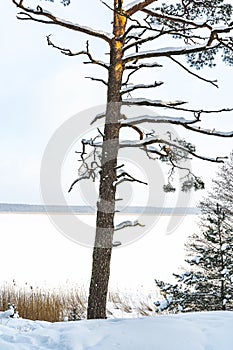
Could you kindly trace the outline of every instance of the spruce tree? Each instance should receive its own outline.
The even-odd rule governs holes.
[[[220,202],[221,204],[224,208],[229,214],[229,218],[233,218],[233,151],[230,156],[230,161],[226,162],[221,166],[220,166],[219,170],[215,179],[213,179],[213,190],[210,194],[210,197],[216,202]]]
[[[175,285],[156,280],[156,285],[159,287],[164,299],[155,303],[158,311],[166,310],[176,312],[181,312],[210,310],[229,310],[233,309],[233,229],[230,224],[231,218],[222,206],[208,199],[201,203],[202,216],[200,222],[201,230],[199,234],[195,234],[189,237],[186,247],[188,254],[188,258],[186,261],[190,267],[183,274],[174,274],[177,281]]]

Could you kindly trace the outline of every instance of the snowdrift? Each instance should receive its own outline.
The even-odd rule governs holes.
[[[161,316],[132,319],[96,320],[84,321],[51,323],[40,321],[33,321],[22,319],[16,319],[10,318],[7,314],[0,319],[0,350],[99,350],[178,350],[232,350],[233,346],[233,312],[203,312],[201,313],[191,313],[168,316]]]

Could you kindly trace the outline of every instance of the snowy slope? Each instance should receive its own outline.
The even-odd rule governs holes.
[[[0,350],[6,350],[104,350],[150,350],[154,349],[159,350],[232,350],[233,346],[233,334],[232,330],[233,320],[233,312],[203,312],[169,316],[161,316],[133,319],[126,319],[79,321],[74,322],[52,323],[19,319],[3,318],[0,321]]]

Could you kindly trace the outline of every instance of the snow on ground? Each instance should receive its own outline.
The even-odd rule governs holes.
[[[168,316],[160,316],[131,319],[89,320],[70,322],[51,323],[39,321],[33,321],[22,319],[2,318],[0,321],[0,350],[7,350],[106,350],[155,350],[232,350],[233,338],[232,326],[233,322],[233,312],[228,312],[213,312],[191,313]]]

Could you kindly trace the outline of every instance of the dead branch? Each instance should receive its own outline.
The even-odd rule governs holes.
[[[185,112],[192,113],[195,115],[208,114],[216,114],[224,112],[228,112],[233,111],[233,108],[223,108],[218,110],[214,110],[192,109],[180,107],[169,105],[167,105],[166,108],[172,109]]]
[[[145,0],[141,1],[137,1],[139,2],[137,3],[130,8],[127,8],[125,9],[128,16],[131,16],[137,12],[141,11],[146,7],[156,1],[157,0]]]
[[[130,182],[136,182],[141,184],[148,185],[147,183],[137,179],[125,171],[123,170],[120,170],[120,172],[117,176],[117,180],[115,185],[117,186],[122,183],[127,181]],[[121,167],[119,168],[121,169]]]
[[[170,59],[177,64],[186,71],[190,74],[196,77],[201,80],[211,84],[216,87],[218,88],[218,85],[216,84],[217,80],[210,80],[203,77],[193,72],[186,67],[181,63],[175,59],[171,56],[169,56]]]
[[[107,115],[105,113],[101,113],[97,115],[96,116],[92,121],[90,124],[91,125],[95,123],[96,121],[101,119],[105,117]]]
[[[140,140],[142,140],[144,136],[144,135],[143,131],[139,128],[137,126],[128,124],[123,124],[125,125],[121,125],[120,128],[128,127],[131,128],[136,131],[139,135]]]
[[[70,187],[68,191],[68,193],[71,192],[72,188],[73,190],[74,185],[76,185],[79,181],[83,180],[92,178],[91,177],[91,173],[89,173],[89,174],[76,179],[77,180],[74,180]]]
[[[225,138],[229,137],[233,137],[233,131],[226,132],[218,131],[214,130],[216,129],[204,129],[200,127],[191,126],[186,124],[186,126],[184,123],[183,127],[187,129],[198,133],[203,133],[201,134],[216,136],[221,137],[225,137]]]
[[[165,34],[160,32],[156,35],[148,36],[148,37],[141,39],[134,39],[136,40],[132,43],[127,45],[123,48],[123,52],[124,52],[133,47],[144,44],[150,41],[152,41],[158,38],[162,35],[163,35]]]
[[[70,22],[63,19],[58,18],[51,13],[45,10],[41,7],[39,6],[35,9],[27,7],[24,6],[23,1],[12,0],[12,1],[16,6],[24,11],[25,12],[19,12],[17,18],[21,20],[31,20],[47,24],[52,24],[67,28],[76,31],[95,37],[102,39],[108,43],[109,45],[111,41],[112,35],[101,31],[95,30],[91,28],[77,24],[74,24]]]
[[[107,64],[101,61],[94,59],[89,51],[89,43],[87,40],[86,45],[86,50],[84,50],[77,52],[73,52],[69,49],[63,48],[54,44],[51,40],[51,34],[46,37],[48,45],[58,50],[63,54],[69,56],[74,56],[85,55],[89,57],[90,62],[84,62],[84,64],[88,64],[89,63],[98,65],[109,70],[109,68]]]
[[[116,231],[129,227],[133,227],[138,226],[142,227],[146,226],[142,224],[137,220],[133,221],[126,221],[122,222],[119,224],[115,226],[114,231]]]
[[[102,83],[106,86],[108,86],[108,84],[105,80],[98,78],[96,78],[87,76],[84,78],[89,79],[93,81],[101,82]]]
[[[122,102],[122,105],[137,105],[148,106],[168,108],[169,107],[173,108],[173,107],[185,104],[188,102],[178,100],[176,101],[167,101],[157,100],[153,100],[142,98],[132,98],[128,99],[124,99]]]
[[[176,16],[168,15],[164,13],[159,13],[154,11],[150,9],[143,9],[142,11],[151,17],[155,17],[159,19],[162,19],[168,21],[185,24],[186,25],[190,25],[195,28],[207,28],[211,30],[212,30],[212,28],[209,24],[209,23],[205,21],[201,23],[186,19],[187,18]]]
[[[152,62],[154,63],[144,63],[136,64],[126,65],[125,67],[126,71],[127,69],[130,70],[130,69],[137,70],[143,68],[150,68],[159,67],[163,67],[162,65],[157,62]]]
[[[137,65],[136,63],[134,66],[134,64],[126,66],[125,67],[126,70],[132,70],[128,75],[125,81],[122,85],[124,86],[128,84],[130,77],[134,74],[139,70],[143,68],[147,68],[162,67],[162,65],[161,65],[156,62],[150,64],[149,63],[141,64]]]
[[[133,86],[125,88],[121,91],[121,95],[126,94],[124,93],[129,93],[137,89],[144,89],[157,87],[163,84],[163,82],[162,82],[158,81],[160,82],[155,82],[152,84],[147,84],[149,85],[143,84],[133,85]]]

